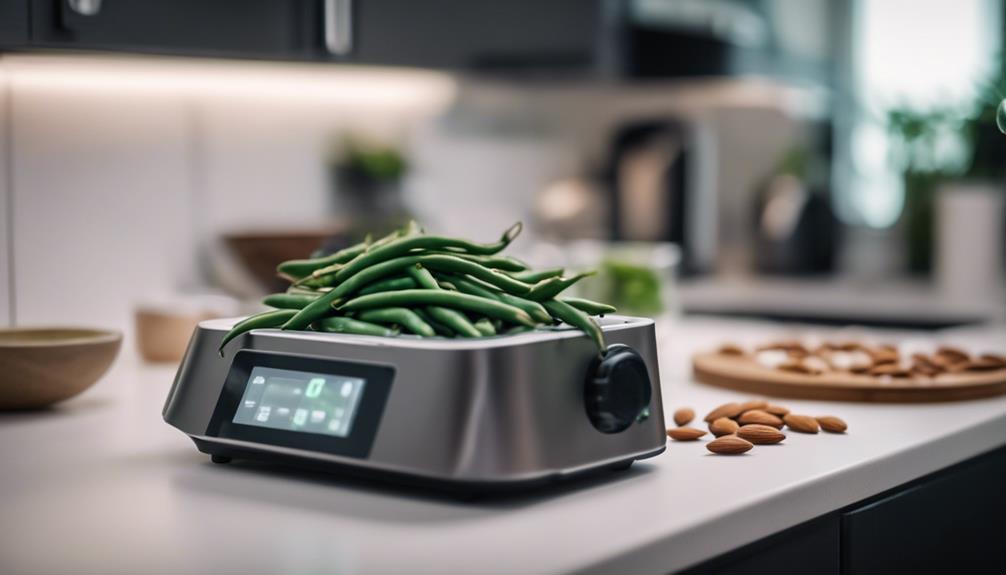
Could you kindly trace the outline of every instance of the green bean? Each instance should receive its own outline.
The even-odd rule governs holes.
[[[444,337],[454,337],[454,333],[453,330],[432,318],[424,309],[418,308],[411,310],[418,315],[422,319],[433,328],[437,335],[440,335]]]
[[[571,277],[554,277],[543,280],[534,285],[531,290],[527,295],[528,299],[539,301],[548,300],[553,298],[566,289],[584,278],[592,275],[596,272],[584,272]]]
[[[515,258],[509,256],[495,255],[477,255],[454,251],[425,251],[430,255],[446,255],[458,257],[477,263],[487,268],[510,272],[521,272],[527,270],[527,264]]]
[[[590,315],[602,315],[614,313],[618,310],[613,306],[587,299],[574,297],[564,297],[558,299]]]
[[[474,327],[464,314],[456,310],[439,306],[429,306],[425,308],[427,312],[431,317],[449,327],[457,334],[466,337],[479,337],[482,335],[480,331]]]
[[[298,295],[317,296],[323,294],[322,290],[311,289],[295,286],[290,286],[285,293],[291,295]],[[331,289],[329,288],[322,288],[325,289]]]
[[[526,283],[533,284],[537,283],[545,279],[560,276],[565,272],[564,268],[552,268],[535,271],[530,270],[522,272],[508,274],[513,278]]]
[[[499,300],[498,295],[500,292],[490,288],[492,286],[484,287],[480,282],[472,281],[462,276],[443,272],[438,272],[438,276],[444,278],[447,282],[441,282],[441,286],[444,283],[450,283],[460,292],[480,297]]]
[[[444,272],[451,272],[459,274],[466,274],[511,293],[518,295],[526,294],[532,289],[530,285],[516,280],[503,273],[486,268],[477,263],[454,256],[442,255],[426,255],[420,260],[424,267],[432,270]]]
[[[418,263],[407,268],[407,272],[409,275],[420,288],[437,290],[441,289],[435,278],[422,264]]]
[[[555,317],[572,326],[580,329],[585,332],[588,337],[592,339],[597,347],[599,354],[603,354],[606,349],[603,333],[600,327],[590,316],[567,303],[555,299],[542,302],[543,306]]]
[[[503,333],[506,335],[511,335],[523,333],[532,332],[536,330],[530,327],[521,325],[517,325],[510,328]]]
[[[274,328],[279,327],[296,314],[296,310],[283,309],[259,313],[237,323],[232,328],[223,338],[218,349],[220,356],[223,357],[223,348],[231,341],[238,336],[242,334],[255,329]]]
[[[366,310],[357,314],[357,318],[362,321],[383,324],[397,324],[413,334],[426,337],[431,337],[435,335],[434,329],[415,313],[411,310],[403,307],[391,307],[387,308],[378,308]]]
[[[375,281],[397,272],[403,268],[417,263],[422,256],[407,256],[382,262],[363,270],[345,281],[301,310],[283,326],[283,330],[302,330],[316,320],[328,314],[332,305],[345,296]]]
[[[338,251],[330,255],[320,258],[283,261],[277,268],[279,275],[296,280],[310,275],[316,270],[335,264],[344,263],[349,261],[366,251],[369,246],[365,241]]]
[[[387,291],[394,291],[404,289],[412,289],[418,286],[411,277],[394,277],[374,282],[360,289],[358,293],[362,295]]]
[[[341,282],[363,270],[381,262],[406,254],[415,249],[425,249],[432,250],[453,247],[464,249],[468,253],[479,255],[492,255],[506,248],[521,231],[522,225],[518,222],[505,231],[499,241],[491,244],[479,244],[459,239],[440,236],[433,236],[423,235],[401,238],[375,249],[369,251],[353,259],[335,274],[335,282]]]
[[[459,276],[452,274],[443,275],[462,292],[490,299],[494,299],[521,309],[530,315],[535,320],[541,322],[549,322],[553,319],[544,308],[537,302],[517,296],[498,290],[495,286],[487,285],[477,279]]]
[[[336,307],[342,311],[354,311],[368,308],[407,305],[440,306],[460,309],[522,325],[534,326],[535,322],[527,313],[520,309],[500,302],[466,294],[441,290],[432,290],[415,289],[393,292],[386,292],[357,297]]]
[[[356,319],[344,317],[330,317],[319,320],[312,325],[319,331],[337,333],[345,333],[362,335],[381,336],[393,336],[398,334],[397,330],[388,328],[384,326]]]
[[[491,336],[496,335],[496,329],[491,320],[488,318],[481,318],[473,324],[474,328],[483,336]]]
[[[268,306],[281,309],[302,309],[318,298],[320,294],[309,295],[303,294],[297,294],[279,293],[269,295],[264,298],[262,303]]]

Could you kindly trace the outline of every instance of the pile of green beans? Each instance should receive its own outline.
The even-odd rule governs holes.
[[[278,265],[277,273],[292,283],[287,292],[268,295],[262,302],[273,310],[254,315],[236,324],[221,342],[220,353],[231,340],[254,329],[309,330],[391,337],[404,333],[422,337],[488,337],[529,331],[543,325],[563,323],[583,330],[602,353],[606,349],[602,332],[593,316],[615,312],[615,307],[581,298],[559,297],[563,291],[590,274],[579,274],[567,277],[563,268],[532,270],[522,261],[500,254],[521,232],[520,222],[507,229],[497,242],[482,244],[456,238],[426,234],[414,221],[379,240],[370,239],[321,258],[288,261]]]

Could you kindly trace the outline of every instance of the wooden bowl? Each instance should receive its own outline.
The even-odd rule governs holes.
[[[327,239],[338,236],[343,230],[336,228],[308,231],[303,230],[286,232],[258,233],[230,233],[225,236],[226,243],[244,266],[266,291],[283,291],[289,283],[278,277],[276,271],[278,264],[293,259],[309,258],[312,252],[321,247]]]
[[[77,395],[95,383],[110,367],[121,345],[122,335],[116,331],[80,328],[21,328],[0,330],[0,410],[29,409],[41,408]]]

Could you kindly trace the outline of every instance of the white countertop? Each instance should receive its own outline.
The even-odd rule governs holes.
[[[518,498],[461,502],[331,480],[325,477],[251,464],[212,465],[182,433],[163,423],[160,411],[175,369],[141,366],[127,349],[112,372],[92,390],[50,412],[0,415],[0,571],[7,573],[360,573],[498,573],[617,572],[664,573],[698,562],[1006,443],[1006,397],[968,402],[921,405],[880,405],[779,401],[802,413],[840,415],[851,425],[848,435],[790,435],[782,445],[760,447],[740,457],[713,456],[699,443],[671,443],[664,455],[637,464],[630,471]],[[693,320],[661,330],[661,368],[666,411],[687,404],[701,414],[740,395],[690,382],[686,358],[691,349],[712,347],[726,337],[742,343],[797,328],[723,320]],[[959,331],[953,340],[1004,345],[1006,330]]]

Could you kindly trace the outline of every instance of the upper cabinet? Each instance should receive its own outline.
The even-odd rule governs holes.
[[[735,0],[0,0],[0,49],[65,50],[137,52],[202,56],[324,61],[530,75],[539,74],[649,78],[750,73],[828,75],[826,63],[834,49],[835,34],[827,33],[840,18],[845,2],[781,0],[764,4]],[[809,62],[793,54],[814,54]],[[795,11],[800,15],[796,24],[788,14]]]
[[[30,0],[30,47],[78,50],[105,50],[196,55],[282,58],[310,57],[312,51],[311,38],[313,0],[300,0]],[[14,0],[0,0],[10,5]]]
[[[584,69],[593,65],[598,12],[594,0],[509,0],[505,1],[461,0],[0,0],[0,45],[10,49],[112,51],[205,56],[334,61],[365,64],[410,66],[449,69]]]

